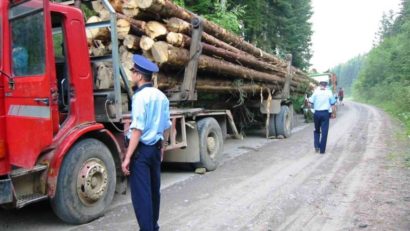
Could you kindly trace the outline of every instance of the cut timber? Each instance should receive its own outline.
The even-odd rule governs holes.
[[[166,23],[167,29],[172,32],[179,33],[190,34],[191,32],[191,24],[181,19],[174,17],[171,18],[165,21]]]
[[[110,12],[106,9],[104,7],[104,9],[98,12],[98,14],[102,21],[106,21],[110,20],[111,14],[110,16]]]
[[[117,33],[118,39],[123,40],[128,33],[129,33],[130,29],[130,22],[124,19],[118,19],[117,22]]]
[[[200,75],[197,78],[196,85],[195,89],[199,92],[209,92],[231,94],[229,93],[243,91],[249,93],[255,93],[259,94],[261,89],[269,89],[277,91],[282,89],[279,84],[273,84],[248,81],[243,81],[239,79],[230,80],[221,78]],[[176,77],[170,74],[160,72],[158,75],[158,87],[162,90],[166,91],[167,89],[171,89],[176,87],[181,84],[183,80],[182,76]],[[291,88],[292,92],[296,92],[296,88]]]
[[[101,0],[97,0],[95,1],[91,1],[92,7],[93,10],[98,13],[99,12],[104,9],[105,9],[105,8]]]
[[[210,71],[223,76],[228,76],[232,78],[241,78],[251,80],[262,81],[270,83],[283,83],[285,79],[276,75],[270,74],[265,73],[257,71],[222,60],[220,60],[203,55],[199,56],[198,69],[203,70]],[[168,65],[176,67],[181,67],[185,66],[188,62],[190,58],[189,53],[186,49],[177,48],[172,46],[165,42],[160,42],[155,43],[151,50],[154,56],[156,62],[161,64],[165,63]]]
[[[143,56],[152,61],[155,61],[154,57],[151,51],[152,50],[146,50],[148,51],[144,50],[143,51]]]
[[[86,33],[87,41],[90,42],[96,37],[99,32],[99,28],[95,29],[86,29]],[[101,22],[101,19],[97,16],[92,16],[85,22],[88,23],[94,23]]]
[[[120,57],[121,62],[123,67],[126,69],[131,69],[133,66],[133,62],[132,60],[133,54],[127,50],[125,46],[121,46],[119,49]]]
[[[167,62],[168,62],[169,58],[168,50],[171,49],[172,46],[165,42],[159,41],[160,42],[155,42],[151,49],[152,54],[155,61],[160,64]]]
[[[86,33],[87,41],[89,44],[92,43],[93,40],[100,40],[105,42],[109,42],[110,40],[110,31],[107,29],[109,28],[99,28],[95,29],[86,29]],[[87,21],[87,23],[94,23],[101,22],[101,19],[97,16],[91,16]]]
[[[134,16],[139,14],[139,9],[137,8],[123,8],[123,14],[129,17],[134,17]]]
[[[105,10],[105,8],[101,0],[94,0],[96,1],[91,1],[92,7],[94,11],[100,13],[100,12]],[[122,4],[123,6],[122,0],[109,0],[109,1],[111,5],[117,13],[118,12],[122,12]]]
[[[213,56],[217,56],[222,58],[227,61],[237,64],[242,65],[259,70],[277,74],[283,73],[284,76],[286,69],[279,68],[275,66],[265,62],[260,61],[253,56],[246,54],[240,53],[236,53],[223,49],[215,47],[205,43],[202,44],[203,53]],[[183,34],[179,33],[170,32],[167,36],[167,42],[172,45],[185,48],[189,48],[191,42],[191,38]]]
[[[127,20],[130,24],[132,29],[140,33],[145,33],[144,31],[146,23],[146,22],[139,20],[134,19],[123,14],[120,14],[118,13],[116,14],[118,19],[123,19]]]
[[[112,87],[113,85],[113,73],[112,64],[107,62],[100,62],[95,64],[96,81],[95,86],[98,89],[108,89]]]
[[[129,17],[134,17],[134,16],[139,14],[139,9],[136,0],[123,0],[122,9],[122,13],[125,15]]]
[[[203,31],[202,36],[203,41],[211,45],[212,45],[228,50],[237,53],[242,53],[246,54],[246,53],[236,48],[231,45],[220,40],[204,32]]]
[[[94,40],[91,42],[91,46],[89,48],[89,53],[93,56],[97,57],[99,56],[103,56],[110,52],[109,51],[108,47],[105,46],[101,40]]]
[[[147,36],[143,35],[141,38],[139,45],[141,48],[141,49],[146,51],[150,50],[155,42],[153,39]]]
[[[154,39],[160,36],[166,35],[168,32],[165,25],[156,21],[149,21],[149,22],[145,24],[145,26],[144,30],[145,34],[149,36],[150,38]]]
[[[138,50],[140,47],[140,42],[141,38],[131,34],[127,34],[124,39],[123,44],[126,48],[133,50]]]
[[[139,8],[144,9],[146,9],[150,7],[155,7],[155,5],[159,5],[160,6],[164,5],[164,4],[166,0],[137,0],[137,4]]]
[[[203,19],[204,31],[227,43],[232,45],[237,48],[244,51],[264,60],[277,64],[286,65],[278,58],[262,50],[247,42],[242,38],[232,33],[210,21]],[[166,1],[162,4],[156,3],[156,1],[145,1],[145,9],[157,13],[166,18],[176,17],[189,22],[195,17],[198,17],[190,12],[176,5],[170,1]]]
[[[168,20],[166,20],[167,29],[172,32],[178,33],[182,33],[187,35],[191,34],[191,24],[183,20],[178,18],[173,17]],[[202,38],[203,42],[205,42],[211,45],[225,49],[233,52],[240,53],[245,53],[240,50],[216,38],[208,34],[203,32],[202,34]]]

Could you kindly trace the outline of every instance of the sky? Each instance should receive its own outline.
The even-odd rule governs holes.
[[[379,29],[381,19],[384,12],[386,13],[390,10],[398,12],[401,0],[312,0],[313,14],[311,21],[313,25],[312,46],[313,56],[311,60],[312,68],[318,69],[316,71],[322,72],[339,64],[344,63],[358,55],[368,52],[372,47],[375,34]]]

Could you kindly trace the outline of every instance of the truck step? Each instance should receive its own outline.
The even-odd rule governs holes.
[[[22,176],[33,173],[42,171],[47,169],[47,165],[42,165],[40,164],[35,166],[31,169],[27,169],[21,168],[15,169],[10,173],[11,178],[14,178]]]
[[[16,208],[21,208],[28,204],[29,204],[40,201],[48,199],[48,196],[43,194],[36,193],[36,194],[23,195],[21,196],[17,199]]]

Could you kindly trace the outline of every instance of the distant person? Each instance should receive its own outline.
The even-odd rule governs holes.
[[[338,93],[339,104],[343,105],[344,91],[342,87],[340,87]]]
[[[326,146],[329,126],[329,121],[331,114],[333,118],[336,109],[334,105],[336,102],[335,98],[332,93],[327,87],[327,82],[321,81],[318,88],[314,92],[310,98],[309,96],[309,103],[313,105],[314,113],[313,117],[315,130],[314,131],[314,147],[316,152],[320,152],[320,154],[324,154],[326,150]],[[333,112],[332,114],[329,112]]]

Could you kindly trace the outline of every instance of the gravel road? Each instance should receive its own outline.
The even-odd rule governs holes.
[[[160,222],[161,230],[222,230],[402,230],[410,230],[410,169],[403,166],[403,156],[410,151],[409,139],[400,135],[401,127],[383,112],[371,106],[350,102],[346,102],[344,106],[339,106],[338,118],[331,120],[327,151],[324,155],[315,153],[313,147],[313,124],[306,126],[289,139],[261,142],[261,146],[251,148],[246,153],[229,158],[216,171],[201,175],[191,175],[182,181],[171,184],[162,190],[162,194]],[[46,223],[35,225],[46,231],[48,226],[58,227],[58,230],[138,230],[131,204],[127,201],[114,205],[104,217],[83,226],[70,226],[62,224],[52,214],[47,222],[42,215],[34,215],[33,221],[38,216]],[[11,215],[0,212],[0,227],[16,230],[25,226],[17,226],[9,223],[18,213]],[[246,145],[237,140],[237,147]],[[38,207],[47,210],[48,206]]]

